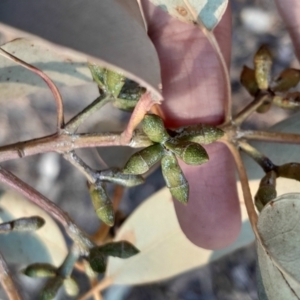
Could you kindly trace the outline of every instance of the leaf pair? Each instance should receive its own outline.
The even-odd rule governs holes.
[[[199,165],[208,161],[208,156],[205,150],[199,143],[200,142],[207,144],[216,140],[223,135],[223,131],[212,126],[206,125],[199,125],[183,127],[169,133],[165,127],[163,121],[159,116],[147,114],[142,121],[142,128],[144,132],[154,144],[134,154],[127,162],[123,170],[124,174],[144,174],[153,166],[161,160],[162,171],[166,184],[174,198],[185,204],[188,202],[189,188],[188,183],[179,165],[176,157],[178,157],[187,164],[192,165]]]

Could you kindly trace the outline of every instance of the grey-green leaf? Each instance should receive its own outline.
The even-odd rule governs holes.
[[[266,205],[259,216],[257,227],[263,243],[269,255],[274,263],[280,270],[284,274],[293,278],[300,285],[300,220],[299,216],[300,212],[300,193],[292,193],[280,196]]]
[[[194,23],[203,24],[207,30],[212,30],[217,25],[221,18],[224,13],[228,3],[228,0],[149,0],[154,4],[167,12],[174,17],[184,22],[190,23]]]
[[[266,253],[262,247],[259,242],[257,242],[258,264],[259,269],[257,278],[258,282],[258,292],[259,300],[299,300],[300,296],[300,288],[299,284],[289,277],[285,275],[275,266],[270,258]]]

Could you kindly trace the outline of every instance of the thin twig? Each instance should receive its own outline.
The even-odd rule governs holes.
[[[2,48],[0,48],[0,55],[1,55],[13,61],[29,70],[33,72],[43,79],[48,86],[52,93],[56,102],[57,110],[57,130],[59,133],[64,126],[64,114],[63,101],[60,93],[58,89],[51,79],[42,71],[39,69],[29,64],[9,53]]]
[[[256,111],[256,109],[262,105],[270,96],[268,93],[261,93],[256,97],[255,97],[253,101],[248,105],[235,117],[234,118],[232,122],[237,126],[241,125],[252,113]]]
[[[74,268],[76,262],[80,256],[80,250],[77,246],[76,244],[74,245],[73,245],[64,261],[58,270],[58,275],[63,276],[61,277],[66,278],[70,276]]]
[[[95,112],[111,101],[113,99],[111,96],[107,96],[103,94],[104,95],[101,95],[89,105],[85,108],[68,122],[65,126],[65,131],[69,133],[74,133],[83,122],[90,116]]]
[[[232,154],[235,161],[239,176],[241,183],[244,199],[245,204],[251,225],[255,235],[258,240],[260,241],[260,237],[258,233],[257,226],[258,215],[255,209],[250,189],[248,182],[249,182],[245,167],[242,160],[239,152],[235,145],[229,142],[225,142],[223,141],[227,147],[228,147]]]
[[[96,171],[90,168],[74,151],[71,151],[64,154],[63,153],[63,157],[76,167],[80,172],[84,174],[87,179],[90,183],[95,183],[97,179],[98,178],[94,175]]]
[[[128,143],[131,141],[134,131],[134,130],[142,120],[146,114],[156,102],[154,101],[150,92],[147,92],[142,95],[135,108],[133,112],[126,128],[122,134],[122,143]]]
[[[14,283],[11,275],[4,258],[0,251],[0,281],[7,295],[10,300],[22,300],[22,298],[19,292]]]
[[[89,291],[77,300],[86,300],[90,297],[96,292],[100,292],[107,288],[113,284],[114,278],[112,277],[105,277],[105,278]]]
[[[239,140],[238,145],[242,150],[259,164],[264,171],[265,173],[269,172],[275,168],[276,167],[272,161],[270,159],[260,152],[255,148],[246,142],[244,141],[240,141]]]
[[[245,139],[250,140],[260,140],[266,142],[284,143],[287,144],[300,144],[300,134],[285,133],[279,132],[261,131],[243,130],[240,132],[240,136]]]
[[[43,195],[14,175],[0,166],[0,181],[14,189],[24,196],[39,207],[41,208],[49,214],[60,223],[63,225],[65,229],[68,234],[81,248],[84,253],[90,248],[94,246],[87,236],[73,221],[69,216],[69,215],[48,199]]]
[[[75,149],[108,146],[128,146],[134,148],[139,148],[146,147],[153,144],[143,132],[136,130],[132,136],[131,140],[127,141],[123,140],[122,134],[118,133],[83,134],[74,134],[70,135],[66,134],[45,136],[45,137],[16,143],[0,147],[0,162],[8,160],[15,159],[48,152],[54,152],[63,153],[71,151]]]

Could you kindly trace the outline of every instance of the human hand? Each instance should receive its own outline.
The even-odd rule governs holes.
[[[226,103],[225,81],[221,67],[216,54],[203,33],[193,25],[183,23],[171,17],[166,13],[150,4],[147,0],[142,0],[143,7],[148,24],[148,33],[156,48],[160,59],[164,101],[162,107],[165,117],[165,122],[168,127],[176,127],[198,123],[221,124],[224,119],[224,111]],[[180,225],[187,237],[194,243],[202,248],[216,249],[225,247],[232,243],[237,237],[240,229],[240,214],[239,203],[236,188],[235,165],[230,153],[222,143],[215,143],[206,147],[210,159],[208,163],[200,166],[190,166],[179,162],[190,185],[190,191],[189,204],[185,206],[175,200],[175,207]],[[214,31],[228,66],[230,61],[231,43],[231,18],[230,9],[228,8],[220,23]]]

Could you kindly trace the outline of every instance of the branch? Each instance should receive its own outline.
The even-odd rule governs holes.
[[[63,157],[67,160],[73,165],[82,173],[84,174],[87,179],[90,183],[95,183],[97,178],[96,179],[95,172],[97,172],[93,170],[73,151],[63,154]]]
[[[0,167],[0,181],[5,184],[14,189],[24,196],[33,203],[35,204],[49,214],[60,223],[63,225],[66,231],[71,238],[81,247],[82,251],[86,252],[88,248],[95,246],[88,238],[84,232],[77,226],[69,216],[69,215],[48,199],[33,188],[14,175],[8,171]]]
[[[146,114],[156,102],[152,99],[152,96],[150,92],[147,92],[142,95],[135,108],[132,114],[128,124],[127,127],[122,134],[122,143],[126,143],[125,144],[129,143],[132,138],[134,131],[134,130],[142,120]]]
[[[113,283],[114,278],[112,277],[106,277],[101,281],[94,287],[88,292],[78,299],[79,300],[86,300],[90,298],[95,292],[99,292],[98,293],[112,285]]]
[[[233,123],[237,126],[241,125],[252,113],[256,111],[256,109],[262,105],[270,96],[268,93],[260,93],[259,95],[255,97],[253,101],[248,105],[233,119]]]
[[[11,275],[4,258],[0,252],[0,281],[7,295],[10,300],[22,300],[22,298],[19,293],[14,283]]]
[[[63,102],[62,98],[58,89],[52,81],[44,72],[37,68],[27,63],[11,54],[4,50],[4,49],[0,48],[0,55],[1,55],[13,61],[27,69],[33,72],[43,79],[48,86],[52,93],[56,102],[57,110],[57,130],[59,133],[64,126],[64,113]]]
[[[238,146],[248,155],[258,163],[264,171],[265,173],[269,172],[275,168],[275,166],[273,162],[270,159],[246,142],[244,141],[240,141],[239,143],[238,141]]]
[[[231,152],[235,161],[237,169],[241,183],[244,199],[244,200],[249,218],[252,228],[256,237],[259,241],[261,241],[257,228],[257,224],[258,216],[255,209],[250,189],[248,182],[249,182],[245,167],[242,160],[239,152],[237,148],[232,143],[224,141],[222,141],[229,149]]]
[[[113,100],[111,96],[101,95],[89,105],[85,108],[68,122],[64,128],[66,132],[71,133],[75,133],[78,128],[88,117],[101,108],[112,100]]]
[[[56,134],[36,139],[16,143],[0,147],[0,162],[8,160],[21,158],[37,154],[49,152],[65,153],[75,149],[84,148],[102,147],[105,146],[128,146],[134,148],[139,148],[146,147],[153,144],[145,134],[138,130],[133,132],[133,136],[130,141],[125,141],[120,133],[111,133],[89,134],[66,134],[58,135]]]

